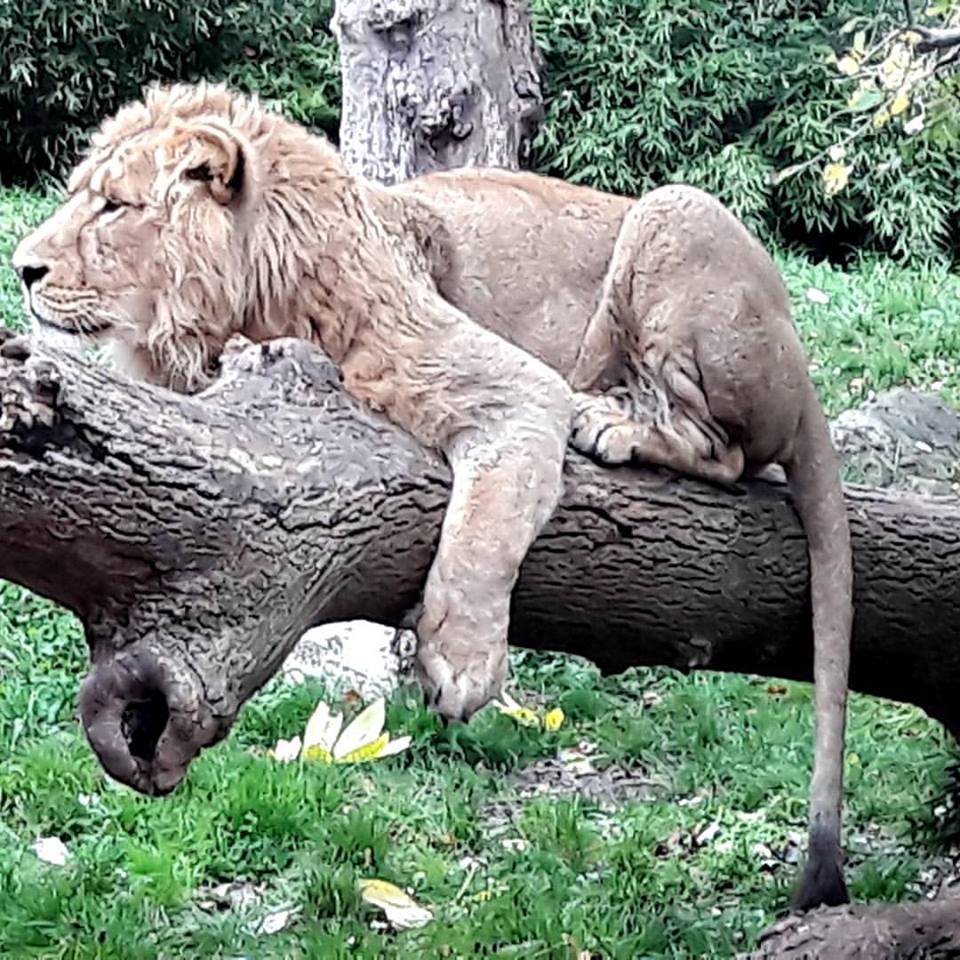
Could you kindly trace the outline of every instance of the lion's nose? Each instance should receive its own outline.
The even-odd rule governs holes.
[[[31,264],[18,264],[14,263],[14,268],[19,275],[25,287],[29,290],[32,286],[38,282],[49,272],[49,268],[45,265]]]

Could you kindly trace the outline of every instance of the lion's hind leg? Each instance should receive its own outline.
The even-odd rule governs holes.
[[[744,455],[740,445],[728,441],[725,434],[709,421],[705,422],[677,407],[664,416],[638,407],[628,397],[623,388],[600,394],[577,393],[571,441],[573,447],[601,464],[614,465],[638,462],[667,467],[691,475],[720,482],[733,482],[739,479],[744,470]]]
[[[422,614],[418,623],[417,673],[427,701],[449,720],[464,720],[501,693],[507,670],[507,639],[511,593],[526,552],[554,510],[562,493],[562,468],[571,414],[568,402],[557,410],[523,408],[499,421],[463,431],[446,451],[453,470],[453,486],[437,552],[426,582]]]
[[[606,465],[638,461],[666,467],[707,479],[730,483],[740,478],[744,468],[744,451],[712,416],[694,353],[684,347],[683,330],[688,326],[686,314],[698,314],[704,305],[687,302],[679,291],[668,298],[658,294],[659,275],[671,266],[676,254],[663,227],[663,210],[655,203],[652,215],[642,200],[625,217],[613,252],[597,308],[588,322],[569,381],[575,391],[576,409],[571,443],[577,450]],[[664,331],[677,331],[677,337],[664,337]]]

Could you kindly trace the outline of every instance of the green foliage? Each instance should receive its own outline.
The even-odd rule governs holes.
[[[960,294],[960,279],[944,264],[924,264],[905,270],[886,258],[858,258],[847,271],[826,263],[812,264],[800,256],[775,255],[788,288],[796,322],[809,357],[811,375],[829,416],[865,400],[869,393],[900,385],[940,392],[948,402],[960,407],[960,332],[955,305]],[[804,294],[811,286],[829,295],[828,304],[814,303]]]
[[[297,121],[334,130],[339,91],[335,44],[327,29],[332,2],[305,3],[288,0],[91,0],[1,0],[0,9],[0,169],[4,180],[31,180],[46,172],[60,173],[73,162],[89,127],[125,102],[138,97],[146,84],[156,81],[226,79],[242,89],[261,91],[265,97],[281,101]]]
[[[284,20],[283,32],[272,31],[268,44],[245,55],[244,59],[228,64],[224,69],[222,79],[238,89],[257,93],[296,122],[321,130],[334,142],[338,140],[340,109],[341,85],[337,45],[327,27],[332,10],[333,0],[322,0],[316,3],[294,3],[295,17]]]
[[[827,196],[820,162],[774,185],[771,180],[778,172],[821,154],[840,140],[851,119],[850,88],[831,60],[850,41],[840,30],[858,15],[881,31],[902,13],[902,4],[872,0],[702,0],[679,5],[667,0],[534,0],[539,45],[547,57],[548,117],[535,153],[540,170],[609,190],[636,195],[664,182],[687,181],[715,193],[765,239],[800,242],[837,260],[857,247],[921,259],[952,252],[955,239],[948,226],[957,213],[960,178],[952,161],[957,143],[946,129],[905,140],[891,130],[875,131],[861,144],[856,175],[842,196]]]
[[[56,202],[54,198],[19,189],[0,190],[0,324],[18,330],[26,327],[26,319],[21,308],[22,300],[22,289],[18,279],[9,265],[11,256],[18,242],[53,211]]]

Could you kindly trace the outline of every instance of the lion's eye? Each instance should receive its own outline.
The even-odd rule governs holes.
[[[120,203],[110,199],[105,199],[99,213],[106,215],[117,211],[121,209],[123,205]]]

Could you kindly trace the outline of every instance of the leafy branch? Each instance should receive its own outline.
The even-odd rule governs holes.
[[[937,19],[935,23],[919,23],[909,0],[903,0],[904,22],[885,25],[881,19],[855,18],[840,28],[841,36],[853,35],[849,48],[840,55],[832,54],[831,60],[840,75],[840,82],[854,84],[843,111],[849,118],[846,128],[833,144],[799,163],[787,167],[773,174],[773,183],[779,183],[811,167],[820,166],[823,188],[827,196],[836,196],[848,186],[857,161],[853,148],[860,139],[884,128],[894,120],[905,137],[915,137],[950,113],[944,108],[949,98],[944,96],[944,81],[960,61],[960,0],[939,0],[926,8],[922,16]]]

